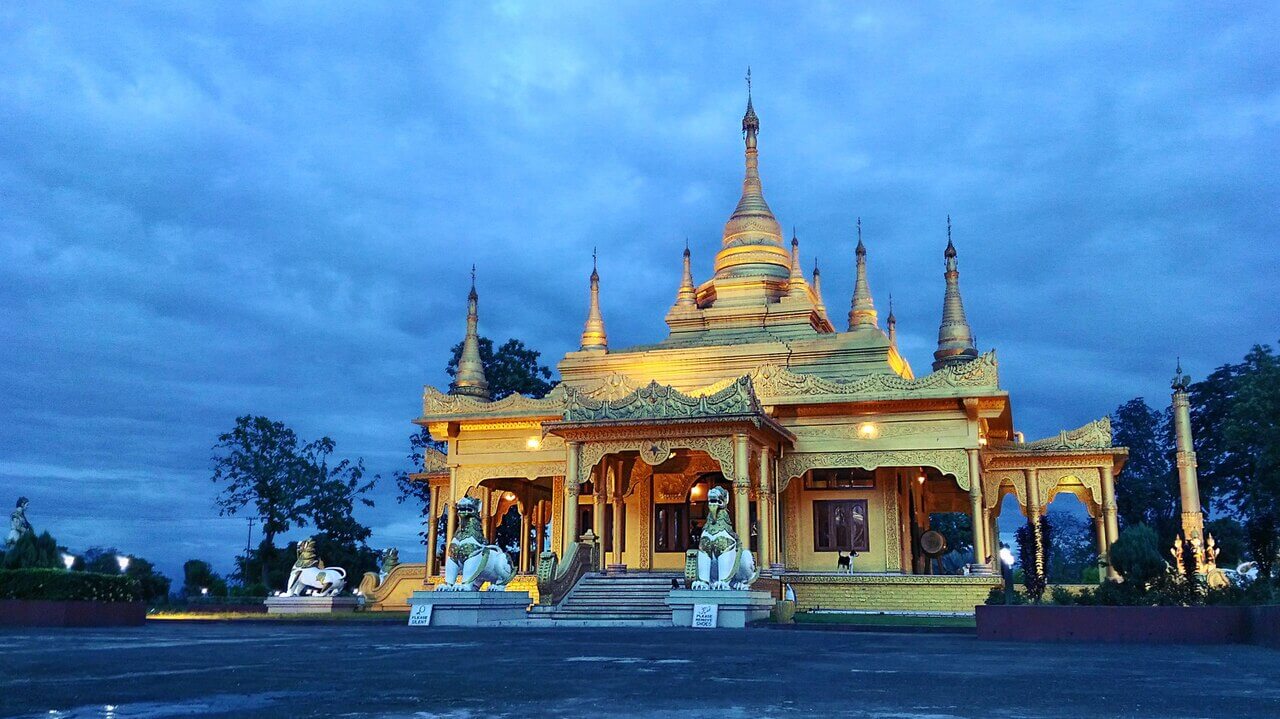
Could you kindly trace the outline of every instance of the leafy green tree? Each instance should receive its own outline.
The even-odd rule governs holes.
[[[1144,524],[1136,524],[1123,530],[1111,546],[1110,555],[1111,563],[1127,582],[1132,583],[1136,586],[1144,586],[1157,577],[1164,573],[1167,565],[1160,551],[1156,533],[1152,528]]]
[[[1112,416],[1113,442],[1130,450],[1123,473],[1116,480],[1116,500],[1118,517],[1122,528],[1142,524],[1156,529],[1159,539],[1171,541],[1179,530],[1180,502],[1176,472],[1172,460],[1173,450],[1171,412],[1154,410],[1140,397],[1129,401],[1117,408]]]
[[[1251,552],[1261,574],[1270,577],[1280,539],[1280,359],[1270,346],[1256,345],[1245,357],[1232,382],[1233,395],[1223,426],[1222,446],[1234,471],[1223,478],[1227,495],[1234,502],[1237,512],[1246,518],[1246,532]]]
[[[1225,516],[1217,518],[1206,523],[1206,534],[1212,536],[1219,551],[1218,564],[1224,568],[1233,568],[1245,560],[1247,549],[1247,541],[1244,525],[1237,519]]]
[[[495,400],[517,393],[533,397],[543,397],[555,386],[550,369],[540,363],[540,352],[527,347],[519,339],[509,339],[495,351],[492,340],[480,336],[479,341],[480,355],[491,397]],[[459,343],[453,347],[446,371],[451,378],[455,376],[463,345]]]
[[[221,435],[213,448],[213,482],[225,484],[216,502],[222,515],[234,515],[250,507],[260,520],[265,543],[274,547],[274,538],[297,524],[306,495],[304,490],[308,469],[300,454],[298,438],[291,428],[265,417],[245,415],[237,418],[235,428]],[[267,583],[265,572],[262,576],[263,585]]]
[[[337,543],[353,546],[364,543],[371,534],[369,529],[355,519],[353,512],[356,503],[373,508],[374,502],[365,496],[376,484],[378,477],[365,481],[365,470],[362,459],[350,460],[345,458],[335,464],[330,461],[335,448],[335,442],[327,436],[306,445],[302,454],[305,469],[304,498],[299,510],[317,531]]]
[[[1076,583],[1084,581],[1085,571],[1091,567],[1096,571],[1098,557],[1094,530],[1090,518],[1064,512],[1051,512],[1045,516],[1045,522],[1051,526],[1052,544],[1046,546],[1049,582],[1058,583]]]
[[[411,501],[419,508],[424,526],[418,533],[425,543],[427,535],[425,524],[429,519],[431,511],[431,494],[429,484],[412,479],[411,475],[422,471],[426,451],[431,450],[445,452],[447,447],[446,443],[432,439],[427,429],[423,427],[409,437],[410,449],[407,459],[408,469],[396,471],[393,475],[398,489],[397,504]],[[437,537],[443,536],[437,531]]]
[[[1047,566],[1047,548],[1052,546],[1053,542],[1052,526],[1044,517],[1028,518],[1028,522],[1017,530],[1015,537],[1019,547],[1019,560],[1028,597],[1039,604],[1048,583]]]
[[[946,538],[947,552],[958,552],[963,553],[972,551],[972,517],[966,512],[942,512],[930,514],[929,521],[929,528],[939,532]]]
[[[24,533],[3,555],[3,569],[50,568],[63,568],[63,564],[57,543],[48,532],[44,531],[37,535],[31,532]]]
[[[84,563],[83,570],[91,572],[105,574],[120,574],[119,564],[117,558],[120,554],[119,549],[112,547],[92,546],[85,550],[83,557]]]
[[[187,597],[197,597],[205,595],[203,590],[208,589],[208,596],[223,597],[227,595],[227,585],[225,580],[213,571],[212,567],[207,561],[193,559],[185,562],[183,566],[184,574],[183,595]]]

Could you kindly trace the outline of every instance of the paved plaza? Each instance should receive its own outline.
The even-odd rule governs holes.
[[[0,716],[133,719],[181,716],[402,718],[668,716],[735,718],[828,716],[925,718],[966,717],[1280,717],[1280,652],[1249,646],[1203,647],[1106,647],[1094,645],[1002,644],[980,642],[971,636],[756,629],[712,632],[683,629],[593,629],[513,630],[425,629],[393,625],[252,623],[150,624],[144,628],[107,630],[6,630],[0,634]]]

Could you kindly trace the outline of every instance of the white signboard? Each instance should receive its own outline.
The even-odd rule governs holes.
[[[694,604],[692,614],[692,627],[697,628],[716,628],[718,620],[718,605],[714,604]]]
[[[429,603],[416,604],[411,607],[411,611],[408,622],[408,626],[429,626],[434,605]]]

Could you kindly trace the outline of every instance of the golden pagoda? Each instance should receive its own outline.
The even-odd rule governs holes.
[[[706,515],[706,494],[717,485],[729,491],[736,532],[750,541],[764,588],[794,590],[798,608],[971,611],[998,582],[998,518],[1003,497],[1012,493],[1027,516],[1039,516],[1058,492],[1077,495],[1095,519],[1102,554],[1116,538],[1114,480],[1127,452],[1112,445],[1108,419],[1029,443],[1015,429],[1008,392],[1000,384],[995,351],[979,353],[960,298],[958,258],[948,217],[942,312],[932,373],[917,378],[898,350],[892,308],[882,330],[871,292],[868,252],[857,221],[856,272],[846,331],[837,331],[828,317],[816,263],[811,281],[804,278],[795,231],[788,246],[764,194],[759,165],[760,121],[749,93],[741,126],[745,153],[741,198],[725,223],[712,277],[696,285],[686,244],[674,302],[666,313],[667,337],[656,344],[622,348],[608,344],[600,300],[600,276],[593,262],[587,318],[578,347],[558,363],[561,382],[544,399],[514,395],[490,402],[477,348],[477,296],[472,280],[462,361],[448,393],[426,386],[419,423],[448,450],[429,454],[419,479],[432,487],[430,531],[440,513],[466,494],[482,499],[489,537],[509,511],[518,512],[522,529],[517,565],[527,578],[511,587],[535,590],[541,604],[555,608],[582,578],[649,573],[664,580],[682,573]],[[930,529],[931,514],[961,512],[972,518],[969,562],[959,573],[941,574]],[[376,606],[400,606],[408,591],[438,581],[437,541],[428,541],[427,564],[403,565],[373,593]]]

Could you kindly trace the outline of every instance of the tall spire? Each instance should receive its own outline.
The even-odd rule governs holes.
[[[821,316],[826,317],[826,309],[825,304],[822,298],[821,285],[821,276],[817,258],[815,255],[812,277],[812,286],[818,312]]]
[[[891,346],[896,347],[896,318],[894,312],[893,294],[889,294],[889,312],[887,318],[887,324],[888,336]]]
[[[681,283],[678,291],[675,306],[682,308],[696,308],[696,290],[693,281],[691,269],[691,256],[687,237],[683,254],[683,270]]]
[[[947,235],[948,243],[944,252],[946,288],[944,298],[943,314],[938,337],[938,348],[934,354],[935,360],[932,366],[935,371],[949,365],[965,362],[977,357],[978,353],[965,313],[958,284],[957,253],[952,241],[951,230],[951,217],[947,216]]]
[[[860,216],[857,222],[858,243],[856,249],[856,277],[851,307],[848,317],[848,331],[857,331],[878,328],[878,315],[875,309],[867,278],[866,256],[867,252],[862,240],[862,232]]]
[[[807,282],[801,268],[799,241],[793,225],[793,234],[791,240],[791,247],[789,277],[789,294],[794,295],[798,294],[806,288]]]
[[[468,297],[468,310],[466,332],[454,379],[450,386],[450,394],[467,396],[482,401],[488,401],[490,396],[479,347],[478,326],[478,296],[475,283],[476,273],[474,264],[471,270],[471,287]]]
[[[764,198],[758,168],[757,143],[760,123],[753,106],[751,91],[751,76],[748,68],[748,102],[742,121],[742,130],[745,146],[745,172],[741,197],[733,213],[724,227],[721,250],[715,258],[716,279],[759,278],[772,281],[776,292],[788,276],[789,258],[781,238],[781,229]]]
[[[580,350],[607,350],[607,339],[605,327],[599,307],[599,277],[596,265],[596,252],[593,248],[593,269],[590,279],[590,302],[588,315],[581,338]]]

